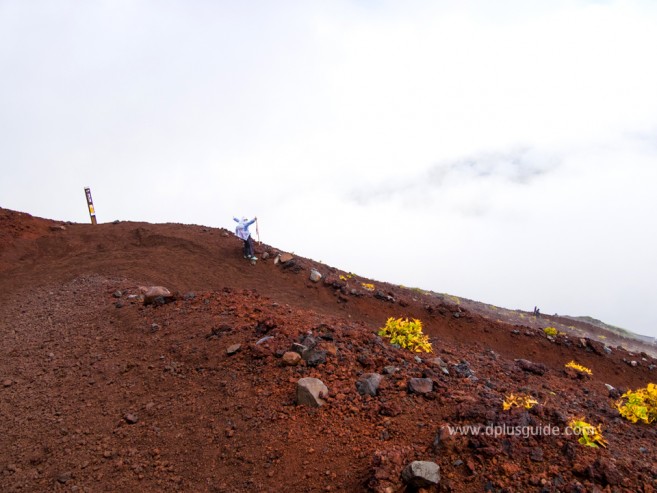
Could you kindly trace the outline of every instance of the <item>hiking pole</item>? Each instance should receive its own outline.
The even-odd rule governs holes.
[[[261,244],[259,233],[258,221],[256,217],[255,225],[256,223],[256,232],[258,244]]]

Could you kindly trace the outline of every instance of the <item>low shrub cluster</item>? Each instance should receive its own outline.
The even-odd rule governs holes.
[[[574,433],[580,437],[578,440],[580,444],[595,448],[601,446],[606,448],[607,443],[601,432],[601,425],[595,426],[588,423],[582,419],[574,419],[569,422],[569,426]]]
[[[422,329],[422,322],[417,319],[410,320],[401,318],[395,319],[391,317],[387,321],[385,326],[378,331],[378,335],[382,337],[389,338],[391,344],[396,344],[403,348],[408,349],[414,352],[432,352],[432,347],[427,335],[423,334]]]
[[[625,418],[634,423],[640,421],[647,424],[654,422],[657,418],[657,386],[651,382],[647,386],[636,391],[629,391],[622,395],[620,399],[615,404],[621,415]]]
[[[590,375],[588,376],[592,375],[592,371],[588,368],[581,365],[573,361],[571,361],[564,366],[567,368],[571,368],[583,374]]]
[[[558,331],[556,328],[552,327],[547,327],[543,329],[544,333],[548,336],[555,337],[558,335]]]
[[[517,395],[513,394],[508,395],[503,402],[503,410],[507,411],[515,407],[527,409],[531,409],[534,405],[538,404],[538,401],[528,395],[522,394]]]

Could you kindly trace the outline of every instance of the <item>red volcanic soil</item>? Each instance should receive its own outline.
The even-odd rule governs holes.
[[[270,255],[252,266],[241,257],[241,242],[226,230],[191,225],[120,222],[115,224],[64,224],[0,208],[0,492],[76,491],[81,492],[394,492],[415,491],[402,480],[401,471],[414,460],[438,463],[441,481],[423,491],[466,492],[586,492],[605,491],[652,492],[657,484],[655,425],[633,424],[621,417],[612,404],[621,392],[645,386],[654,379],[655,361],[646,354],[635,354],[588,339],[560,335],[550,341],[539,326],[485,318],[448,297],[350,276],[337,269],[303,258],[275,264],[276,248],[259,244],[257,253]],[[389,317],[421,318],[434,353],[410,353],[375,335]],[[573,417],[601,426],[608,448],[586,447],[565,432]],[[319,378],[329,388],[322,408],[296,404],[297,381],[305,377]],[[534,408],[503,410],[502,403],[511,392],[528,394],[539,402]],[[360,396],[355,382],[369,372],[383,375],[377,395]],[[175,296],[144,305],[141,287],[166,286]],[[299,342],[311,349],[298,366],[287,366],[282,356]],[[408,389],[414,378],[429,378],[429,393],[413,393]],[[572,359],[592,370],[588,378],[564,367]],[[450,433],[449,426],[482,426],[482,432]],[[313,267],[324,276],[318,283],[308,279]],[[374,283],[374,291],[367,291],[361,283]],[[239,343],[233,355],[226,350]]]

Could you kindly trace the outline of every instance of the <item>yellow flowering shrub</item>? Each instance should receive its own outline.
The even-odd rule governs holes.
[[[361,285],[365,290],[370,291],[370,292],[375,290],[375,288],[374,284],[368,283],[361,283]]]
[[[567,368],[571,368],[581,373],[588,375],[592,375],[592,371],[588,368],[581,365],[573,361],[571,361],[564,366]]]
[[[574,434],[579,436],[578,442],[583,445],[595,448],[601,446],[606,448],[607,443],[601,432],[601,425],[595,426],[588,423],[582,419],[574,419],[569,422],[569,426]]]
[[[531,396],[523,394],[516,395],[512,393],[508,396],[506,396],[503,402],[502,406],[505,411],[509,410],[514,407],[530,409],[539,402],[531,397]]]
[[[390,317],[387,321],[385,326],[378,331],[378,335],[382,337],[389,338],[391,344],[397,344],[402,348],[408,349],[414,352],[432,352],[432,347],[427,335],[423,334],[422,329],[422,322],[418,319],[409,320],[400,318],[396,319]]]
[[[544,333],[548,336],[554,337],[558,335],[558,331],[556,328],[552,327],[547,327],[543,329]]]
[[[633,392],[631,390],[623,394],[619,400],[615,404],[621,415],[625,418],[634,423],[640,421],[647,424],[654,422],[657,418],[657,385],[650,383],[645,387]]]

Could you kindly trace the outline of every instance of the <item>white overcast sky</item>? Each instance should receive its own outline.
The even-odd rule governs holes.
[[[233,215],[258,215],[262,241],[373,279],[444,292],[509,308],[592,316],[639,333],[657,336],[656,284],[657,140],[657,1],[421,1],[333,0],[329,1],[91,0],[0,0],[0,206],[43,217],[88,223],[83,187],[91,186],[99,222],[123,220],[188,223],[233,228]]]

